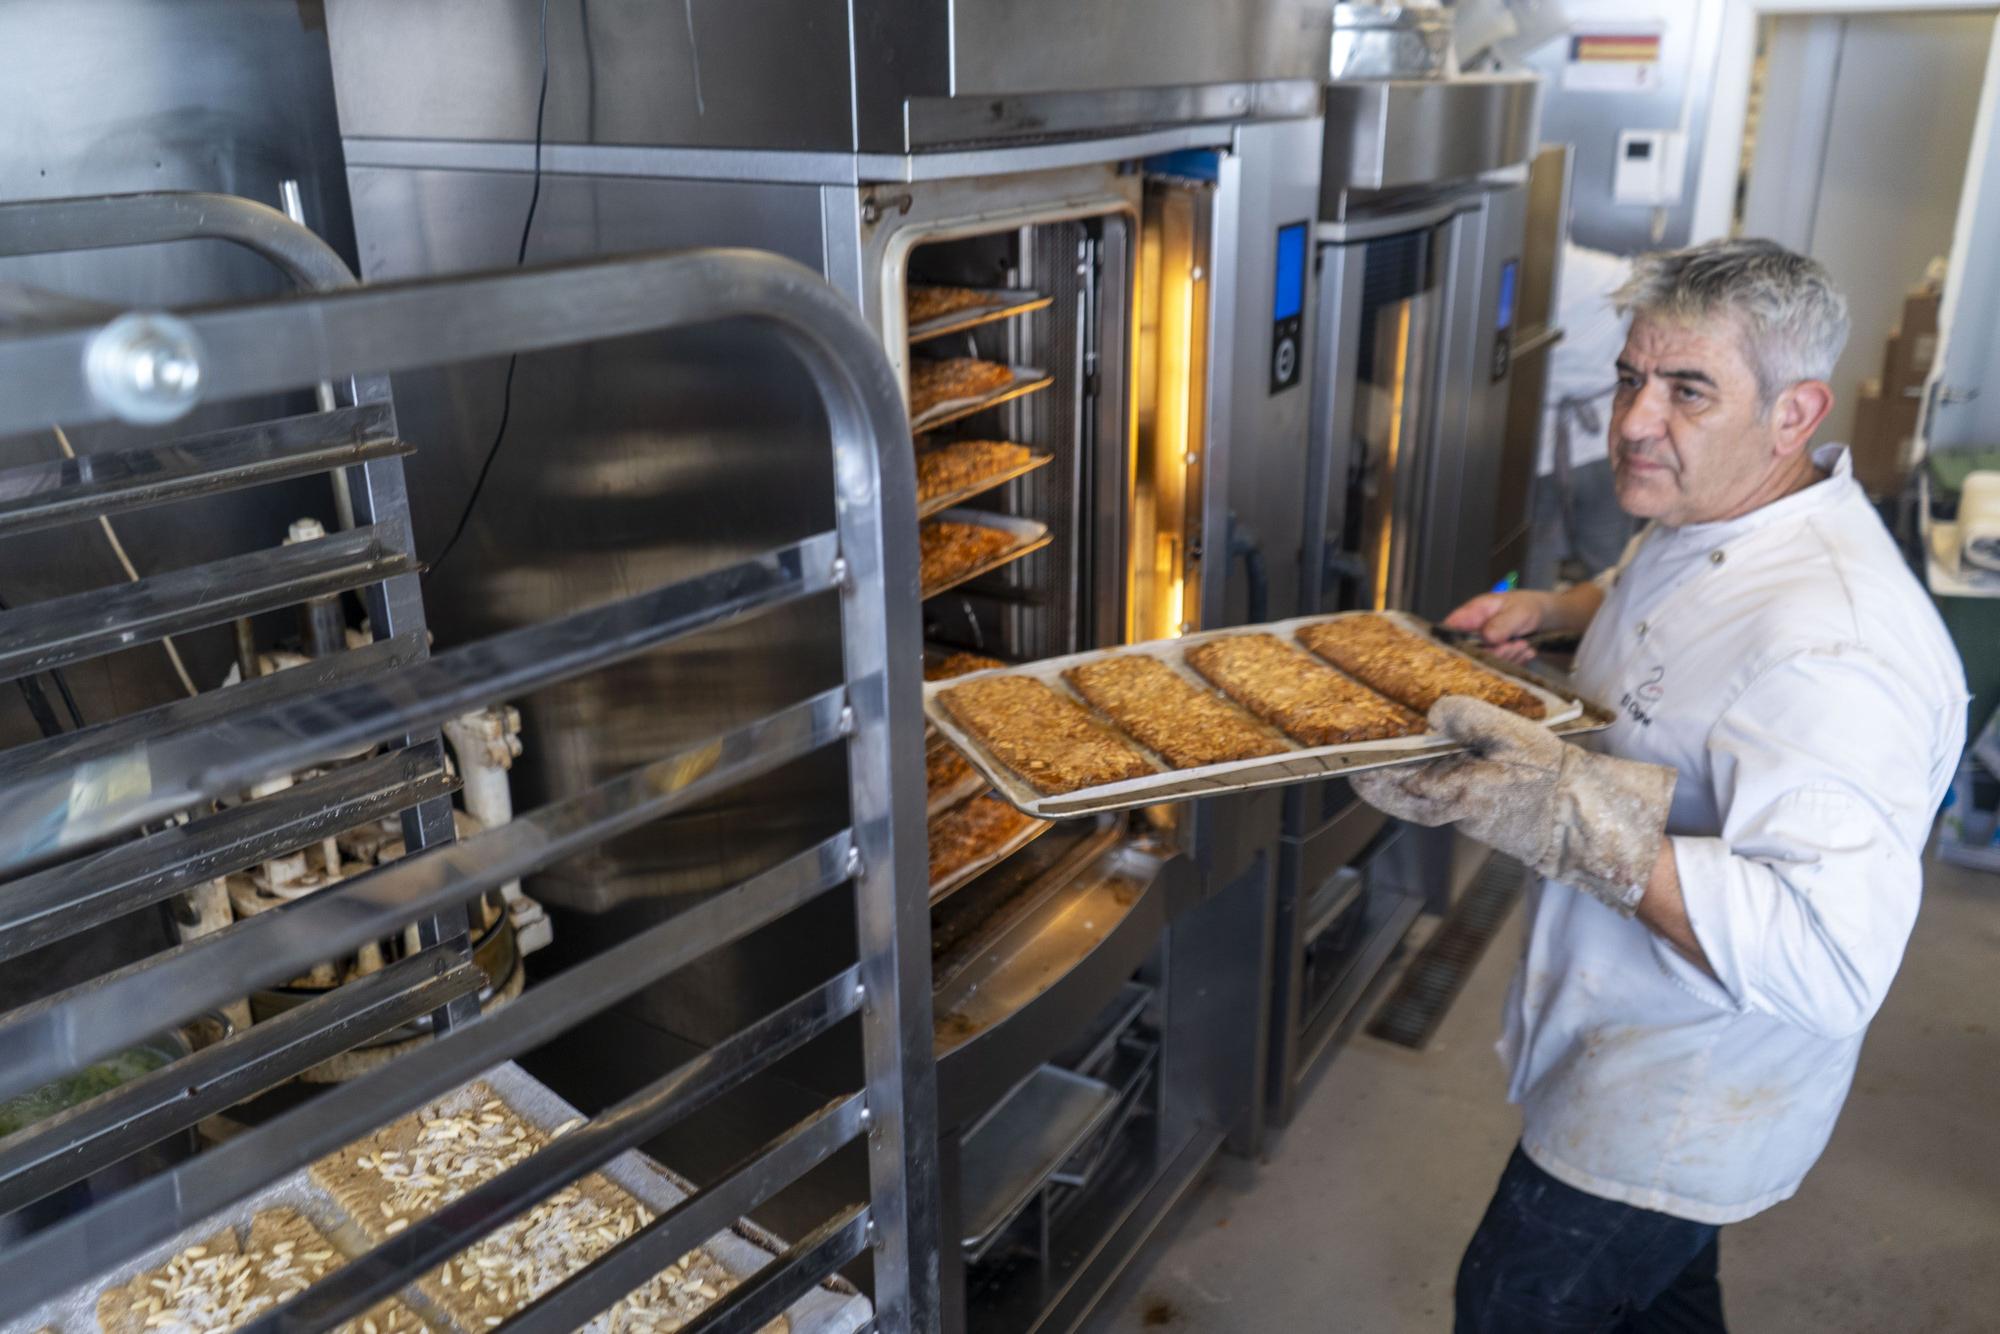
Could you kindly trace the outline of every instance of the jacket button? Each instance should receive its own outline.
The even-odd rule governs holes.
[[[1719,566],[1724,563],[1725,557],[1723,550],[1718,549],[1711,552],[1709,558],[1712,564]]]
[[[1641,621],[1636,627],[1636,634],[1638,638],[1643,639],[1648,635],[1649,626],[1647,622]]]

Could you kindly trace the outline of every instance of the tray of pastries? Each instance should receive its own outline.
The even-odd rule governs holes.
[[[4,1323],[5,1334],[75,1334],[220,1333],[267,1314],[381,1242],[536,1153],[582,1120],[571,1106],[510,1062],[259,1191],[235,1206],[135,1256],[112,1272]],[[552,1194],[338,1329],[339,1334],[484,1334],[684,1200],[691,1187],[649,1159],[631,1150]],[[712,1236],[583,1326],[586,1331],[667,1331],[686,1325],[784,1251],[783,1243],[745,1220]],[[870,1304],[842,1281],[830,1280],[803,1296],[759,1334],[851,1334],[872,1324]]]
[[[914,283],[909,290],[907,304],[908,340],[915,342],[961,331],[1046,308],[1052,303],[1051,295],[1019,289],[983,288]]]
[[[945,510],[919,525],[921,596],[927,599],[1048,545],[1052,537],[1047,526],[1038,521],[968,509]]]
[[[929,897],[933,903],[1015,854],[1052,826],[1050,822],[1027,814],[989,792],[982,778],[977,794],[930,817],[927,828],[929,851]]]
[[[1031,450],[1027,445],[1004,441],[975,439],[950,441],[918,449],[915,460],[920,518],[929,516],[1034,471],[1053,460],[1053,454]]]
[[[1436,642],[1426,622],[1400,612],[1353,612],[1230,629],[928,680],[924,688],[926,715],[1008,802],[1027,815],[1052,819],[1297,782],[1450,753],[1459,748],[1428,729],[1424,714],[1446,693],[1478,696],[1566,735],[1608,727],[1612,715],[1516,667]]]
[[[1043,388],[1052,383],[1052,377],[1045,371],[967,357],[933,359],[912,357],[909,366],[909,414],[913,433],[921,434]]]

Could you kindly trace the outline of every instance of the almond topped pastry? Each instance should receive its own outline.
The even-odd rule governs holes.
[[[986,305],[996,304],[995,297],[990,293],[962,287],[924,284],[911,286],[908,292],[907,321],[910,326],[915,327],[949,314]]]
[[[978,671],[1004,667],[1005,663],[998,659],[967,651],[956,651],[925,665],[924,678],[927,682],[939,681]]]
[[[1266,632],[1224,637],[1197,645],[1186,653],[1187,663],[1231,698],[1304,745],[1322,746],[1421,734],[1427,730],[1424,718],[1360,685]]]
[[[957,748],[940,736],[929,744],[926,754],[927,814],[933,817],[984,790],[987,782]]]
[[[1182,677],[1164,662],[1145,654],[1128,654],[1081,664],[1063,674],[1082,696],[1132,736],[1168,760],[1176,768],[1188,768],[1273,754],[1288,748],[1274,731],[1238,708]]]
[[[1018,535],[999,528],[942,520],[930,520],[920,526],[920,585],[927,591],[947,584],[986,563],[1021,541]]]
[[[1448,695],[1472,696],[1537,721],[1547,716],[1544,702],[1528,689],[1376,614],[1343,617],[1299,629],[1296,636],[1307,647],[1375,690],[1424,715],[1438,699]]]
[[[980,482],[1026,465],[1034,457],[1027,446],[1010,442],[986,440],[967,440],[940,444],[920,451],[916,457],[918,501],[925,502],[969,489]]]
[[[103,1291],[97,1302],[98,1325],[107,1334],[148,1334],[152,1331],[188,1331],[192,1334],[215,1334],[238,1327],[294,1298],[347,1262],[313,1222],[288,1206],[259,1211],[250,1219],[247,1238],[240,1244],[232,1226],[176,1253],[158,1268],[138,1273],[124,1285]],[[335,1334],[428,1334],[428,1326],[400,1300],[390,1296],[335,1330]]]
[[[982,794],[929,820],[929,882],[934,889],[979,860],[1004,847],[1038,821],[994,796]]]
[[[937,406],[950,401],[975,399],[1005,387],[1013,381],[1013,372],[1005,365],[972,358],[950,358],[939,360],[913,359],[909,368],[910,400],[909,410],[912,418],[920,417]]]
[[[1025,676],[993,676],[945,688],[936,697],[943,708],[1003,764],[1044,795],[1064,793],[1159,772],[1155,763],[1079,704],[1039,681]]]

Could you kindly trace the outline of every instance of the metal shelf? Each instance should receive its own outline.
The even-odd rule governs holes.
[[[245,200],[162,195],[0,206],[0,253],[35,251],[38,236],[116,246],[205,234],[247,245],[331,291],[139,319],[168,349],[131,342],[135,318],[72,305],[0,338],[0,432],[53,421],[159,423],[204,402],[331,385],[333,411],[0,475],[0,531],[23,531],[329,469],[351,483],[357,527],[326,538],[20,609],[0,621],[0,667],[17,673],[80,660],[178,630],[350,588],[364,597],[378,643],[0,754],[0,921],[2,958],[354,825],[402,810],[405,857],[0,1016],[0,1097],[70,1074],[160,1028],[414,925],[421,951],[164,1067],[0,1146],[0,1205],[34,1199],[417,1017],[431,1016],[428,1043],[10,1245],[0,1257],[0,1324],[198,1225],[218,1225],[265,1186],[590,1019],[666,976],[846,885],[857,951],[845,968],[796,979],[791,999],[718,1040],[546,1149],[362,1255],[245,1328],[330,1328],[835,1026],[858,1021],[862,1048],[849,1094],[785,1130],[742,1164],[517,1316],[514,1329],[572,1329],[866,1131],[870,1185],[690,1328],[758,1329],[839,1267],[868,1252],[881,1329],[935,1330],[938,1317],[935,1093],[928,1037],[905,1019],[923,1011],[925,909],[894,892],[922,862],[917,604],[888,590],[915,584],[914,482],[894,374],[852,306],[807,270],[774,257],[702,251],[359,288],[312,234]],[[429,656],[387,373],[744,318],[778,332],[823,400],[836,487],[835,528],[696,576]],[[446,719],[597,670],[709,627],[827,594],[838,596],[843,672],[838,683],[455,842],[436,727]],[[466,900],[819,751],[844,752],[851,824],[538,982],[472,1023],[483,976],[467,957]],[[336,765],[277,794],[214,810],[266,778]],[[181,377],[142,375],[141,354],[185,360]]]
[[[966,501],[986,493],[1038,470],[1054,460],[1054,454],[1042,453],[1034,455],[1025,463],[990,475],[962,488],[920,502],[918,513],[920,518],[927,518],[961,505]],[[950,442],[939,442],[939,448]]]
[[[1051,544],[1053,538],[1048,526],[1038,521],[974,510],[952,509],[935,514],[934,520],[964,523],[1014,532],[1018,540],[1015,544],[976,564],[922,588],[921,598],[928,600],[1019,560]]]
[[[991,323],[1014,318],[1048,308],[1054,297],[1042,293],[1012,289],[967,289],[978,291],[990,298],[986,303],[930,319],[910,327],[906,341],[914,343],[965,331]],[[923,284],[911,284],[912,291]]]
[[[976,398],[948,400],[913,416],[910,424],[913,434],[921,435],[1048,387],[1053,383],[1053,376],[1038,369],[1014,366],[1008,368],[1013,377],[1009,384]]]

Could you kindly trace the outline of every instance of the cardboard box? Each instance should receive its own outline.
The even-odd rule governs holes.
[[[1865,382],[1857,398],[1854,425],[1850,445],[1855,476],[1870,496],[1881,500],[1900,493],[1909,475],[1913,453],[1911,442],[1915,434],[1921,404],[1917,398],[1888,396],[1875,382]]]
[[[1882,380],[1882,393],[1888,397],[1914,397],[1919,395],[1935,361],[1938,342],[1938,322],[1940,299],[1939,294],[1920,292],[1905,298],[1900,324],[1886,346]]]

